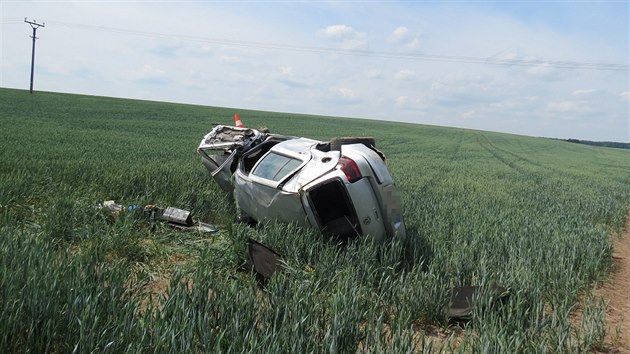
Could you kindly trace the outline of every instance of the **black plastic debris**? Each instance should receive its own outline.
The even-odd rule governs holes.
[[[257,275],[257,277],[260,281],[264,282],[271,278],[274,273],[280,270],[282,265],[281,261],[282,257],[278,253],[266,246],[252,239],[248,239],[247,244],[247,257],[249,262],[253,267]]]
[[[498,286],[491,287],[471,286],[464,286],[451,289],[450,305],[448,309],[448,315],[451,320],[460,321],[469,320],[472,316],[473,306],[474,302],[479,298],[482,293],[487,292],[487,295],[490,296],[490,303],[493,304],[500,300],[505,299],[509,294],[508,289]]]

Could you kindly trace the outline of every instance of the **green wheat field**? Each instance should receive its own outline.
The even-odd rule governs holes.
[[[461,129],[366,120],[254,111],[73,95],[0,89],[0,352],[184,353],[189,352],[314,353],[451,351],[456,352],[584,352],[604,349],[606,302],[590,292],[610,271],[613,236],[621,233],[630,204],[630,151],[581,145],[556,140]],[[221,191],[201,164],[195,148],[214,123],[231,125],[236,112],[250,128],[268,127],[272,132],[326,140],[338,136],[373,136],[388,159],[388,165],[401,194],[409,238],[377,245],[361,238],[339,246],[316,232],[293,225],[269,224],[254,228],[237,223],[232,198]],[[125,205],[154,205],[192,210],[196,219],[218,226],[219,233],[181,232],[151,221],[137,211],[123,212],[116,218],[96,206],[107,199]],[[449,287],[470,285],[502,286],[510,289],[510,296],[501,304],[491,306],[481,295],[470,322],[452,323],[446,315]],[[258,240],[283,255],[284,269],[262,287],[246,262],[246,239]]]

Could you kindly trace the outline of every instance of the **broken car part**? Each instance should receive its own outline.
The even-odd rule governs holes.
[[[448,317],[453,320],[460,321],[469,320],[472,316],[475,301],[476,301],[484,295],[489,296],[490,305],[507,297],[509,293],[507,289],[499,286],[490,287],[472,286],[464,286],[462,287],[456,287],[450,290],[450,304],[447,310]]]
[[[273,250],[266,246],[250,238],[247,242],[247,257],[250,264],[254,269],[257,274],[257,277],[262,281],[267,281],[276,272],[281,269],[282,264],[281,261],[281,256]]]

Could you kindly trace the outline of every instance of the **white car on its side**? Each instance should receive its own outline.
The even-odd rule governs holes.
[[[382,154],[374,146],[374,138],[340,138],[325,142],[304,138],[279,135],[248,128],[216,125],[202,140],[198,148],[203,163],[221,188],[233,194],[241,217],[259,221],[274,220],[309,225],[329,234],[344,238],[359,236],[371,237],[378,241],[393,237],[405,237],[406,233],[399,196]]]

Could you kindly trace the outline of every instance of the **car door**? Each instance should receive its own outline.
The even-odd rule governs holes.
[[[235,176],[235,186],[234,194],[238,208],[257,221],[266,220],[276,220],[306,224],[306,214],[303,207],[300,194],[282,189],[282,185],[289,179],[307,162],[308,158],[301,159],[280,154],[270,150],[256,164],[249,172],[239,168]]]

